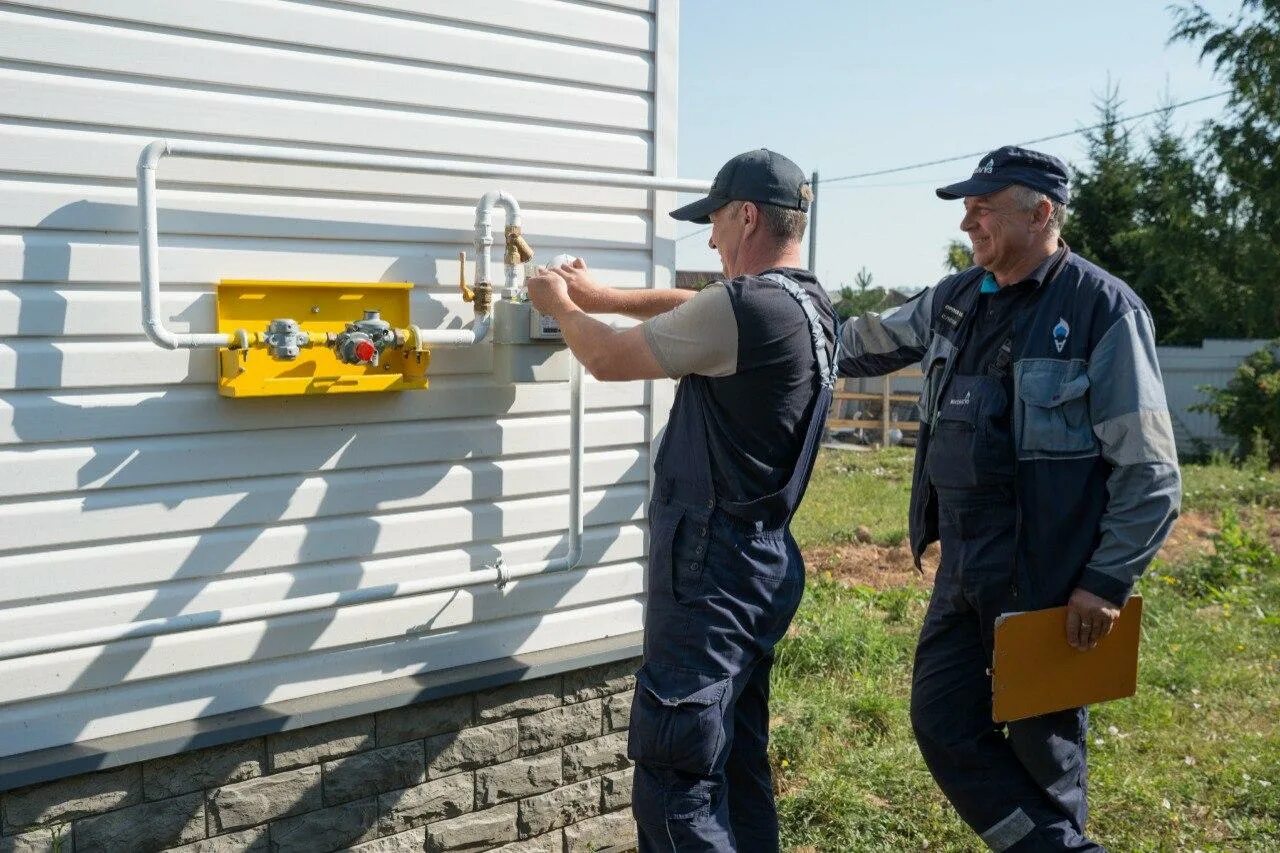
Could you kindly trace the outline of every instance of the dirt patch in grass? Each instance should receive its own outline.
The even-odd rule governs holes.
[[[1176,564],[1201,555],[1211,553],[1213,549],[1212,537],[1220,531],[1218,514],[1206,512],[1186,512],[1179,518],[1169,538],[1161,550],[1159,557],[1170,564]],[[1280,549],[1280,508],[1252,509],[1241,510],[1241,521],[1247,528],[1264,530],[1273,547]]]
[[[846,587],[864,586],[876,589],[894,588],[911,585],[925,587],[931,586],[937,568],[939,552],[936,544],[929,547],[922,561],[924,574],[917,570],[909,548],[905,542],[894,546],[887,546],[866,542],[854,542],[844,544],[813,547],[805,551],[806,568],[812,577],[829,575]]]
[[[1213,549],[1212,536],[1219,531],[1216,514],[1190,512],[1182,515],[1176,523],[1172,532],[1159,553],[1159,558],[1171,564],[1181,563],[1193,557],[1211,553]]]
[[[912,585],[926,587],[931,586],[940,555],[936,543],[926,551],[923,561],[924,573],[917,571],[906,542],[891,547],[858,540],[851,543],[815,546],[805,550],[806,567],[812,578],[827,574],[847,587],[860,586],[882,589]],[[1160,553],[1161,558],[1172,565],[1212,551],[1212,536],[1218,532],[1217,515],[1212,513],[1190,512],[1182,515]],[[1275,547],[1280,548],[1280,509],[1268,509],[1264,511],[1265,527]]]

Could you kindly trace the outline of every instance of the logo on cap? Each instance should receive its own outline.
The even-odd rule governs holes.
[[[984,163],[980,164],[973,172],[974,175],[981,174],[992,174],[994,171],[994,159],[989,159]]]

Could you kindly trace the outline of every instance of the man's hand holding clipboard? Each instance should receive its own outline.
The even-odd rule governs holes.
[[[996,623],[992,678],[994,721],[1006,722],[1130,696],[1136,692],[1142,598],[1135,595],[1103,629],[1092,623],[1085,634],[1079,612],[1068,606],[1001,616]]]
[[[1109,601],[1082,588],[1077,588],[1071,595],[1067,605],[1066,636],[1068,644],[1082,651],[1093,649],[1101,639],[1109,634],[1115,622],[1120,617],[1121,609]]]

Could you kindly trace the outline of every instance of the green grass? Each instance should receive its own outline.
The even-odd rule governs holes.
[[[907,533],[907,515],[914,451],[908,448],[892,448],[883,451],[865,452],[827,449],[820,452],[804,501],[792,523],[792,532],[801,548],[853,541],[857,528],[866,526],[871,532],[873,541],[885,545],[896,545],[905,540]]]
[[[1095,707],[1090,738],[1092,833],[1112,850],[1280,850],[1280,560],[1261,532],[1226,515],[1215,553],[1176,564],[1157,563],[1140,584],[1146,600],[1140,685],[1136,698]],[[823,851],[983,850],[937,790],[914,747],[907,718],[910,660],[929,592],[914,587],[874,591],[812,578],[790,635],[780,647],[773,683],[772,750],[786,847],[811,846]],[[840,542],[860,523],[885,540],[901,528],[906,499],[910,461],[901,450],[883,454],[824,454],[799,517],[806,545]],[[1280,479],[1215,465],[1186,468],[1187,490],[1204,493],[1192,506],[1207,510],[1280,505]],[[844,507],[814,506],[817,500],[846,502]],[[875,505],[850,505],[855,496]]]
[[[1183,465],[1184,491],[1183,510],[1216,512],[1232,507],[1243,506],[1266,507],[1280,507],[1280,471],[1265,471],[1255,466],[1241,467],[1219,462],[1211,464]]]

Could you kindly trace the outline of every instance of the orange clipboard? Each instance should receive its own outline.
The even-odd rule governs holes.
[[[1080,651],[1069,645],[1066,639],[1066,607],[1001,615],[996,621],[992,672],[993,718],[994,722],[1007,722],[1134,695],[1136,691],[1142,600],[1140,596],[1132,596],[1125,605],[1111,632],[1090,651]]]

